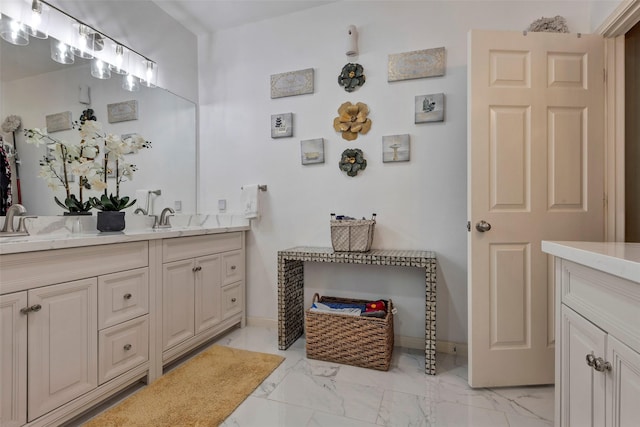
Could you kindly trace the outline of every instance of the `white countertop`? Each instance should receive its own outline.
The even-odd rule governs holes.
[[[590,267],[635,282],[640,283],[640,243],[601,242],[542,241],[542,251],[558,257]]]
[[[0,255],[18,253],[118,243],[169,238],[223,233],[250,230],[250,221],[239,215],[223,214],[217,215],[177,215],[171,218],[172,228],[153,230],[151,226],[153,220],[146,217],[126,215],[126,227],[124,231],[103,233],[96,230],[95,217],[40,217],[29,222],[30,236],[0,237]]]

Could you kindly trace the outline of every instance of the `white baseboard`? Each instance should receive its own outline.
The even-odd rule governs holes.
[[[436,342],[436,352],[450,354],[454,354],[467,357],[468,353],[468,347],[466,343],[460,343],[438,340]],[[412,337],[400,335],[395,335],[394,340],[396,346],[420,350],[425,348],[425,344],[424,337]],[[277,328],[277,320],[267,318],[253,317],[247,317],[247,325],[252,326],[272,328]]]

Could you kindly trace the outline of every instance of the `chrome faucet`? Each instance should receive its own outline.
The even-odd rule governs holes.
[[[4,236],[10,235],[17,236],[22,236],[29,235],[28,231],[26,228],[26,224],[25,220],[28,218],[38,218],[35,216],[25,216],[27,210],[23,205],[19,204],[14,204],[7,209],[6,214],[5,221],[3,226],[0,230],[0,235],[4,234]],[[16,230],[14,227],[14,219],[15,215],[19,217],[18,229]]]
[[[14,216],[18,216],[23,215],[27,212],[25,207],[19,204],[14,204],[7,209],[6,214],[5,221],[3,226],[0,232],[7,233],[11,233],[15,232],[14,225]]]
[[[175,213],[174,209],[168,207],[163,209],[159,218],[155,215],[151,215],[155,218],[154,221],[153,229],[166,228],[172,228],[169,220]]]
[[[148,215],[148,213],[144,208],[138,207],[134,210],[134,212],[132,213],[137,214]]]

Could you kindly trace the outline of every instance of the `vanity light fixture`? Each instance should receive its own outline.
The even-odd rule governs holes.
[[[115,54],[113,62],[110,66],[110,70],[118,74],[124,75],[128,74],[127,70],[129,65],[129,50],[120,44],[115,44],[114,48]]]
[[[78,22],[78,29],[75,35],[74,45],[72,47],[72,52],[78,57],[86,59],[92,59],[95,45],[95,37],[97,33],[92,30],[91,28],[84,24]]]
[[[103,79],[110,79],[111,75],[110,65],[98,58],[94,58],[91,62],[91,75],[96,78]]]
[[[144,78],[140,79],[142,85],[147,87],[152,88],[156,87],[157,83],[157,68],[155,62],[152,61],[145,58],[144,63],[145,73]]]
[[[29,36],[24,25],[22,23],[10,18],[6,17],[0,21],[0,37],[6,41],[12,44],[20,46],[25,46],[29,44]]]
[[[150,88],[157,88],[158,70],[157,63],[116,41],[105,36],[92,27],[78,20],[45,0],[20,0],[10,1],[0,0],[0,37],[10,43],[23,46],[29,44],[29,35],[40,38],[50,37],[50,55],[53,60],[61,64],[73,64],[76,57],[93,60],[91,64],[91,76],[102,79],[110,78],[112,72],[123,75],[122,87],[129,91],[139,91],[141,84]]]
[[[140,86],[139,79],[131,74],[130,74],[123,76],[122,88],[128,91],[132,92],[136,92],[140,90]]]
[[[65,43],[54,38],[50,38],[50,45],[51,59],[61,64],[73,64],[75,61],[75,57],[69,45]]]
[[[30,7],[24,7],[22,14],[22,22],[25,24],[27,32],[32,36],[40,39],[44,39],[48,38],[49,21],[50,7],[39,0],[26,0],[27,3],[30,3]]]

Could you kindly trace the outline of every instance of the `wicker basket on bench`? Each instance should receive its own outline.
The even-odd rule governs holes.
[[[366,252],[370,250],[372,245],[374,230],[376,219],[376,214],[374,213],[371,220],[361,219],[363,220],[350,219],[346,220],[340,219],[335,219],[335,214],[331,214],[331,219],[330,223],[331,229],[331,240],[334,251],[339,252]]]
[[[387,312],[384,318],[316,312],[306,309],[305,316],[306,350],[308,358],[316,359],[385,371],[389,369],[394,345],[393,310],[392,300],[388,300],[387,305]],[[324,296],[320,297],[316,293],[313,300],[323,303],[331,302],[365,304],[367,300],[350,299]]]

